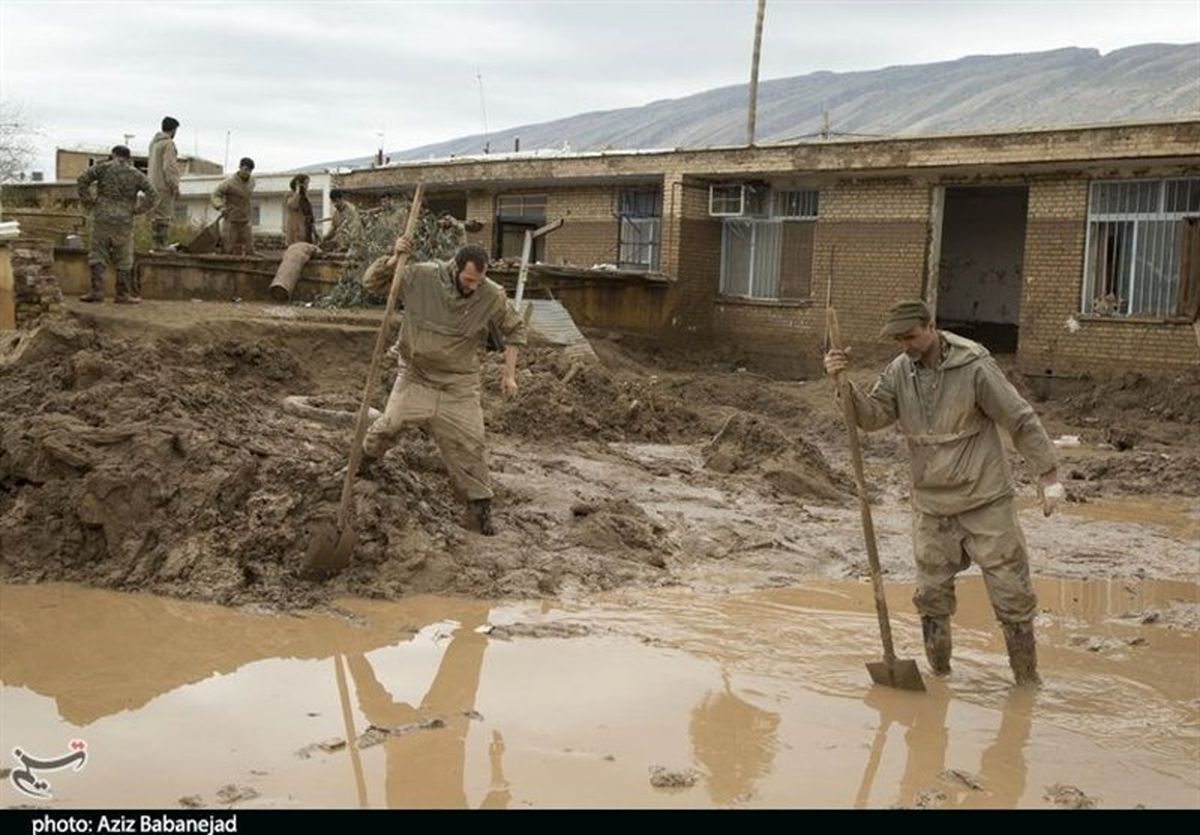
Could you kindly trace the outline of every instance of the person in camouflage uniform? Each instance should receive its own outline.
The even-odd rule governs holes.
[[[132,281],[133,263],[132,225],[134,215],[147,212],[157,204],[158,193],[145,175],[132,166],[130,149],[119,144],[112,149],[110,160],[95,165],[81,174],[77,182],[80,201],[92,211],[91,241],[88,259],[92,289],[80,299],[86,302],[99,302],[103,300],[103,280],[106,263],[112,263],[116,271],[116,303],[136,303],[141,300]]]
[[[1020,685],[1039,685],[1033,622],[1038,606],[1030,578],[1028,553],[1016,514],[1012,476],[998,429],[1005,429],[1035,475],[1044,512],[1048,517],[1066,493],[1057,478],[1056,452],[1031,405],[1019,395],[984,346],[935,327],[929,307],[921,300],[900,301],[892,309],[882,334],[894,338],[903,351],[889,364],[868,393],[851,386],[858,426],[870,432],[897,423],[908,443],[911,459],[914,552],[918,583],[912,600],[921,616],[926,656],[935,674],[950,673],[951,642],[950,619],[956,610],[955,577],[973,561],[979,565],[994,612],[1002,627],[1014,679]],[[848,368],[848,357],[845,351],[830,351],[825,357],[826,372],[832,376]]]

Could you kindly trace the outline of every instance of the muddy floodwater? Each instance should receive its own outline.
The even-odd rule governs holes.
[[[714,593],[675,588],[529,603],[418,597],[396,601],[340,600],[329,613],[277,614],[59,584],[0,587],[0,750],[21,749],[43,758],[59,756],[74,739],[87,743],[86,767],[47,773],[52,799],[31,800],[3,781],[0,802],[54,807],[177,806],[231,807],[1039,807],[1200,807],[1200,635],[1191,622],[1200,603],[1193,582],[1039,579],[1042,690],[1012,689],[1002,643],[977,576],[962,581],[955,625],[955,672],[921,695],[872,687],[863,664],[880,656],[868,584],[833,580],[786,588]],[[899,655],[923,661],[908,587],[893,587]]]

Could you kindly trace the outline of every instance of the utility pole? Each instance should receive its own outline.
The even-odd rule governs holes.
[[[755,143],[757,93],[762,33],[766,0],[758,0],[752,61],[752,65],[748,101],[747,145],[752,147]]]
[[[223,166],[223,173],[228,171],[229,163],[229,151],[231,130],[227,130],[226,135],[225,150]]]

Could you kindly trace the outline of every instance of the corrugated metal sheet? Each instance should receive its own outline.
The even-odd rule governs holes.
[[[579,330],[569,313],[561,303],[555,300],[529,300],[524,303],[532,307],[532,312],[529,322],[531,341],[560,346],[572,357],[593,359],[597,358],[589,342]]]

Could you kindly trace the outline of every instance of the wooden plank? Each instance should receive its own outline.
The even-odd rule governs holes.
[[[15,310],[15,285],[11,262],[10,247],[5,244],[0,244],[0,330],[12,330],[16,329]]]

